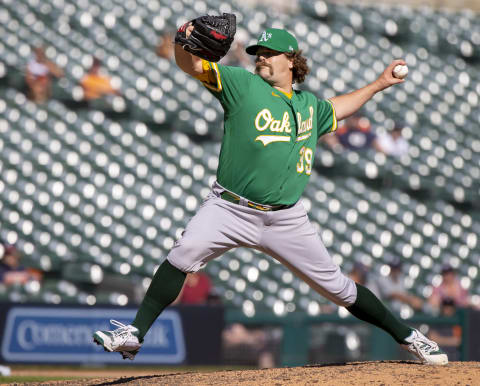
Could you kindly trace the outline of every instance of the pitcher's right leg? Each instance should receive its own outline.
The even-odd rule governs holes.
[[[177,242],[155,274],[132,324],[126,326],[122,325],[111,331],[97,331],[94,335],[94,341],[108,351],[116,351],[121,352],[124,358],[133,359],[141,345],[144,337],[161,312],[177,298],[182,288],[187,273],[197,271],[205,266],[207,262],[221,255],[232,248],[240,246],[250,246],[257,242],[256,238],[259,233],[255,226],[255,217],[251,210],[223,200],[211,194],[188,224],[182,237]]]

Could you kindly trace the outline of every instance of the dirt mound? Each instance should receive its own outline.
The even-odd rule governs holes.
[[[480,385],[480,362],[453,362],[446,366],[427,366],[411,361],[376,361],[374,362],[363,362],[286,368],[234,371],[165,373],[157,375],[146,375],[116,378],[102,378],[83,380],[55,382],[49,382],[49,384],[63,385],[115,385],[124,384],[147,385],[155,384],[166,385],[270,385],[382,385],[404,384],[425,385]]]

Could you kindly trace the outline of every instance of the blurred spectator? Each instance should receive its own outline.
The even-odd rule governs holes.
[[[234,66],[247,67],[247,68],[252,65],[252,61],[246,53],[244,44],[240,42],[234,41],[231,48],[226,56],[224,57],[223,62],[224,65]]]
[[[337,129],[337,137],[340,143],[344,148],[352,150],[365,150],[371,148],[376,138],[375,134],[372,131],[370,122],[367,118],[354,115],[354,116],[347,118],[344,125]]]
[[[350,272],[349,273],[349,277],[357,283],[365,286],[371,290],[378,298],[379,296],[379,289],[376,282],[370,277],[369,272],[369,267],[359,262],[355,262]]]
[[[80,86],[83,88],[84,94],[84,100],[89,101],[96,100],[108,95],[120,95],[120,92],[111,85],[111,81],[110,77],[102,72],[101,69],[102,63],[98,58],[94,58],[92,65],[88,73],[84,76],[80,82]]]
[[[173,60],[174,56],[174,36],[170,33],[165,33],[160,37],[159,42],[156,48],[156,54],[160,57],[170,60]]]
[[[239,323],[234,323],[226,328],[222,333],[222,338],[224,354],[232,362],[252,361],[252,358],[260,368],[269,368],[274,367],[275,363],[274,355],[272,345],[274,342],[273,335],[263,329],[249,329]],[[201,271],[188,274],[183,287],[174,304],[192,305],[213,304],[221,303],[218,297],[214,292],[211,281],[207,274]]]
[[[37,103],[44,103],[51,97],[52,77],[59,78],[64,75],[63,71],[55,64],[46,58],[44,47],[36,47],[32,49],[36,57],[27,64],[25,81],[28,88],[28,98]]]
[[[447,354],[450,361],[456,361],[460,360],[459,350],[462,338],[462,330],[460,325],[437,325],[430,330],[428,337],[438,343]],[[440,316],[447,317],[452,317],[457,313],[456,305],[454,300],[446,297],[442,300],[440,310]]]
[[[446,299],[450,299],[454,301],[456,307],[464,308],[469,306],[468,293],[461,285],[460,281],[457,277],[456,272],[453,267],[446,265],[441,269],[442,281],[440,285],[435,287],[429,299],[429,303],[435,312],[440,312],[442,303]]]
[[[5,245],[2,259],[0,261],[0,282],[7,286],[19,284],[24,284],[30,280],[39,280],[42,276],[36,271],[27,269],[20,263],[21,255],[18,249],[13,245]]]
[[[239,323],[235,323],[226,327],[222,334],[222,338],[224,353],[226,360],[236,364],[245,362],[254,363],[261,368],[269,368],[274,367],[275,363],[274,354],[272,346],[276,341],[274,332],[258,328],[250,329]],[[179,295],[173,304],[191,305],[214,304],[221,303],[218,297],[215,293],[210,279],[207,274],[202,271],[187,274],[184,285]]]
[[[256,364],[259,368],[271,368],[275,366],[275,361],[274,348],[279,342],[279,338],[276,334],[276,330],[267,328],[263,329],[258,328],[250,329],[239,323],[233,323],[225,328],[222,334],[223,346],[225,354],[229,361],[235,361],[237,365],[240,361],[246,364],[250,361],[254,360]]]
[[[368,118],[357,115],[353,115],[340,123],[338,128],[334,135],[329,135],[325,136],[324,140],[327,144],[329,146],[335,150],[342,148],[353,150],[366,150],[372,148],[380,151],[375,133],[371,129],[371,125]]]
[[[409,146],[408,142],[402,135],[403,125],[397,123],[393,129],[388,133],[382,134],[377,137],[377,149],[387,155],[395,157],[400,157],[408,153]]]
[[[355,262],[352,268],[349,273],[349,277],[357,283],[361,284],[362,285],[366,285],[368,276],[368,269],[365,265],[361,263]]]
[[[399,313],[405,304],[411,307],[415,310],[421,310],[423,306],[423,299],[409,293],[404,285],[405,279],[402,270],[402,263],[400,259],[395,259],[390,264],[390,271],[388,275],[379,277],[377,281],[381,298],[389,301],[392,309]]]
[[[201,271],[188,274],[183,287],[175,303],[192,305],[209,304],[219,304],[221,302],[218,296],[215,292],[210,279],[207,274]]]

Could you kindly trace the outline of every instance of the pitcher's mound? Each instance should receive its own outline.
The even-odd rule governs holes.
[[[166,385],[248,385],[256,386],[277,385],[389,385],[478,385],[480,381],[480,362],[453,362],[445,366],[429,366],[410,361],[377,361],[373,362],[358,362],[301,367],[235,371],[167,373],[168,374],[112,378],[94,379],[56,383],[70,385],[76,384],[89,385],[117,385],[124,384],[147,385],[155,384]]]

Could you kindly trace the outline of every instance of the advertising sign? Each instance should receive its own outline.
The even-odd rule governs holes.
[[[123,361],[120,354],[105,353],[102,346],[94,345],[92,335],[95,330],[110,330],[116,327],[109,323],[109,319],[114,319],[122,323],[127,324],[135,318],[135,310],[128,310],[104,308],[69,308],[61,307],[55,308],[12,306],[7,312],[1,346],[1,353],[4,360],[12,362],[38,363],[42,362],[61,363],[126,363],[131,361]],[[154,324],[145,337],[145,341],[140,352],[135,359],[135,363],[142,364],[182,364],[186,358],[185,344],[181,318],[176,310],[165,310]]]

